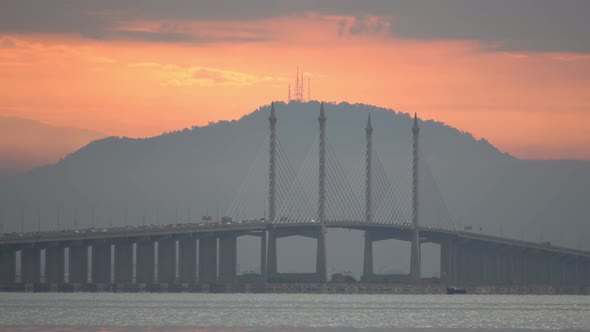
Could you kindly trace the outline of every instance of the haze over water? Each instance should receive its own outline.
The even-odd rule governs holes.
[[[590,330],[590,296],[513,296],[375,295],[275,294],[179,294],[47,293],[3,293],[0,299],[0,330],[7,331],[125,331],[251,331],[255,330],[276,331],[312,331],[397,330],[443,330],[447,331],[474,330],[492,330],[511,331],[519,329],[536,330]]]

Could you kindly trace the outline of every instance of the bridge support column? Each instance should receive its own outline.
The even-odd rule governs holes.
[[[233,283],[236,277],[237,253],[237,236],[228,234],[223,236],[219,238],[219,247],[220,251],[219,264],[220,264],[219,271],[219,283]]]
[[[585,287],[590,287],[590,260],[586,259],[582,264],[582,286]]]
[[[548,282],[548,284],[553,286],[555,287],[558,283],[557,279],[558,273],[555,273],[555,258],[554,254],[547,254],[545,258],[546,270]]]
[[[267,283],[267,272],[268,274],[267,267],[267,234],[264,230],[261,234],[261,241],[260,245],[261,249],[260,256],[260,271],[261,281],[263,284]]]
[[[68,282],[75,284],[86,284],[88,281],[88,246],[84,245],[79,246],[73,246],[69,247],[69,267]]]
[[[457,283],[475,285],[482,283],[482,258],[480,248],[475,244],[463,243],[457,246]]]
[[[529,273],[530,265],[529,258],[524,248],[521,254],[522,280],[523,285],[528,285],[530,282],[529,277]]]
[[[543,257],[543,262],[545,274],[546,282],[547,285],[553,285],[552,268],[552,259],[551,254],[545,254]]]
[[[319,280],[321,283],[325,283],[327,280],[326,248],[325,237],[326,229],[324,224],[319,227],[319,233],[317,243],[316,269],[316,273],[318,274]]]
[[[40,283],[40,249],[36,248],[26,248],[21,251],[21,278],[23,283]]]
[[[111,284],[111,243],[96,243],[92,245],[92,283],[97,284]]]
[[[364,235],[364,250],[363,273],[363,280],[366,282],[370,281],[371,277],[373,274],[373,240],[370,232],[365,230]]]
[[[481,243],[477,245],[479,253],[480,274],[477,282],[481,285],[486,285],[490,284],[495,274],[491,273],[492,267],[491,263],[494,263],[491,259],[492,256],[491,249],[486,247],[484,244]]]
[[[495,271],[494,275],[495,275],[494,283],[497,284],[501,284],[502,282],[502,269],[503,271],[502,262],[502,257],[501,252],[498,248],[493,252],[495,253],[494,257],[495,261]]]
[[[507,275],[507,271],[506,256],[502,249],[498,249],[496,255],[496,283],[499,284],[506,284],[508,280]]]
[[[141,240],[136,243],[136,283],[149,285],[155,283],[155,248],[154,250],[155,243],[150,240]]]
[[[582,266],[582,286],[585,287],[590,287],[590,261],[587,259],[583,261]]]
[[[463,284],[465,282],[465,278],[464,267],[466,263],[465,258],[463,247],[460,243],[456,242],[454,247],[455,269],[454,282],[459,284]]]
[[[452,267],[452,243],[450,240],[440,244],[440,280],[447,283],[452,281],[452,275],[451,271]]]
[[[158,283],[171,284],[175,283],[176,279],[176,240],[171,239],[167,239],[158,241]]]
[[[190,285],[195,283],[196,275],[196,248],[196,240],[193,238],[188,238],[179,240],[179,282],[182,284],[188,284]]]
[[[199,239],[199,283],[215,283],[217,280],[217,239],[215,236],[212,235],[200,238]]]
[[[456,283],[458,282],[459,278],[459,263],[458,265],[459,258],[457,253],[457,249],[458,245],[457,240],[449,242],[451,243],[450,249],[451,259],[451,279],[450,277],[451,282]]]
[[[114,279],[116,284],[131,284],[133,276],[133,242],[123,240],[115,244],[115,258],[114,256],[115,264]]]
[[[267,263],[268,271],[268,277],[272,279],[276,275],[278,271],[277,264],[277,239],[276,234],[274,229],[270,229],[269,233],[268,246],[268,259]]]
[[[8,248],[0,248],[0,284],[11,284],[15,282],[16,268],[16,250]]]
[[[45,264],[45,279],[46,283],[53,284],[60,284],[64,283],[65,267],[65,261],[64,248],[59,246],[57,247],[51,247],[46,249]]]

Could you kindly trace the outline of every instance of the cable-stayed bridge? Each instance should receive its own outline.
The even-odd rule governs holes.
[[[53,289],[64,287],[86,289],[80,285],[92,285],[98,289],[108,289],[115,285],[153,285],[233,284],[240,281],[237,275],[237,237],[249,235],[260,237],[260,274],[253,279],[256,283],[279,282],[312,282],[323,283],[327,281],[326,228],[354,229],[364,231],[363,283],[425,283],[421,271],[421,245],[427,243],[434,243],[440,246],[440,282],[455,285],[545,285],[560,289],[582,289],[590,285],[590,252],[554,246],[549,243],[535,243],[456,230],[419,144],[420,128],[416,116],[411,131],[413,139],[398,179],[392,180],[373,146],[373,130],[370,114],[365,127],[366,143],[356,166],[348,174],[338,161],[336,152],[329,143],[326,118],[322,103],[318,117],[319,138],[310,149],[301,166],[296,172],[280,142],[276,125],[278,121],[273,104],[269,118],[270,132],[261,152],[254,158],[264,160],[266,177],[263,182],[254,173],[260,173],[260,163],[255,162],[226,214],[233,217],[214,222],[179,224],[155,227],[112,228],[69,231],[3,234],[0,238],[0,284],[9,289],[26,285],[44,285]],[[277,240],[292,236],[302,236],[316,239],[316,272],[307,274],[278,273]],[[373,243],[389,239],[411,242],[410,274],[405,275],[380,275],[373,272]],[[259,190],[262,184],[269,198],[263,215],[254,219],[238,218],[244,200],[255,190]]]

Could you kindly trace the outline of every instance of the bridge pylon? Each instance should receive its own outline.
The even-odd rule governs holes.
[[[276,128],[277,118],[275,113],[274,102],[271,102],[271,109],[269,119],[270,134],[269,159],[269,220],[272,224],[276,218]],[[270,226],[269,230],[266,269],[267,269],[266,273],[262,273],[265,283],[268,276],[274,276],[277,272],[277,256],[276,237],[274,227]]]
[[[368,224],[373,221],[372,198],[372,135],[373,131],[370,112],[368,116],[366,131],[366,158],[365,171],[366,175],[365,182],[365,220]],[[368,280],[373,273],[373,242],[370,231],[365,231],[364,248],[363,275],[364,280]]]
[[[419,204],[418,175],[419,152],[418,148],[419,132],[420,130],[418,124],[417,113],[414,117],[414,122],[412,130],[413,136],[413,168],[412,173],[413,177],[412,190],[412,221],[413,229],[411,251],[411,263],[410,276],[412,281],[419,282],[421,277],[421,257],[420,246],[419,223]]]
[[[319,194],[318,199],[318,219],[320,224],[320,228],[317,245],[316,272],[319,276],[319,280],[322,282],[327,282],[326,246],[325,239],[326,229],[325,225],[326,221],[325,216],[325,204],[326,200],[325,183],[326,176],[325,169],[326,148],[325,135],[326,118],[324,111],[324,106],[322,101],[320,108],[320,113],[318,118],[319,126],[319,181],[318,190]]]

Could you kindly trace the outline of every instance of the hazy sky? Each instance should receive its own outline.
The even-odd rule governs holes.
[[[0,0],[0,115],[32,118],[52,125],[78,127],[109,134],[142,137],[222,119],[235,119],[272,100],[286,100],[288,84],[294,82],[297,64],[311,80],[311,99],[369,103],[442,121],[490,141],[504,151],[523,158],[567,158],[590,159],[590,30],[590,0],[560,0],[480,1],[476,0],[382,1],[327,0],[323,1],[144,0],[51,0]]]

